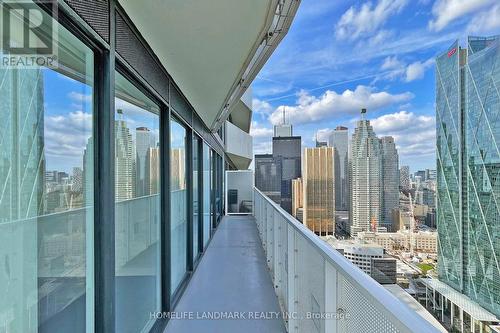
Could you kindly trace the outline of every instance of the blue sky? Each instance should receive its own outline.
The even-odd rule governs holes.
[[[312,147],[317,132],[319,139],[325,138],[331,129],[341,124],[353,130],[361,107],[368,108],[367,118],[371,120],[378,136],[391,135],[395,137],[400,156],[400,165],[410,165],[412,172],[424,168],[435,168],[435,88],[434,57],[445,51],[458,38],[464,47],[466,35],[488,35],[500,33],[500,4],[493,0],[393,0],[355,1],[303,0],[288,34],[266,64],[253,83],[253,106],[254,110],[251,133],[254,138],[254,153],[271,152],[272,125],[281,122],[282,108],[286,109],[288,119],[294,126],[294,134],[302,136],[303,146]]]

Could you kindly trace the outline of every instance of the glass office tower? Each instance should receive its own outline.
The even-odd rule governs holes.
[[[436,59],[436,115],[437,137],[437,224],[439,237],[438,266],[439,279],[451,286],[496,315],[500,316],[500,271],[498,258],[500,254],[500,243],[497,239],[500,235],[500,207],[498,203],[500,192],[500,155],[497,144],[500,140],[500,121],[498,117],[500,110],[500,97],[498,88],[500,84],[500,55],[499,38],[488,38],[468,37],[468,49],[460,49],[457,41],[444,53]]]

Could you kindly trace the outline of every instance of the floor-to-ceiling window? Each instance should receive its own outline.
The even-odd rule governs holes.
[[[170,134],[170,192],[171,198],[170,202],[171,245],[171,293],[175,292],[182,280],[187,270],[187,222],[188,218],[187,213],[187,195],[186,178],[187,174],[186,165],[186,128],[175,118],[171,117]]]
[[[194,134],[192,144],[192,162],[193,166],[192,181],[193,189],[192,187],[193,195],[193,217],[192,222],[193,238],[192,236],[193,242],[192,246],[193,248],[193,263],[198,256],[199,246],[198,238],[199,236],[200,206],[200,197],[198,180],[199,174],[199,163],[200,165],[199,149],[200,139]]]
[[[210,237],[211,227],[211,210],[211,184],[212,180],[211,173],[211,150],[207,144],[203,142],[203,243],[205,247]]]
[[[49,67],[33,64],[13,63],[0,65],[0,332],[46,332],[67,331],[82,332],[93,329],[94,296],[93,291],[93,183],[94,179],[93,160],[93,135],[94,53],[66,29],[59,25],[43,11],[38,11],[35,5],[31,4],[30,13],[44,24],[41,32],[54,39],[54,49],[59,59]],[[0,13],[14,31],[21,31],[26,12],[19,9],[26,4],[18,3],[17,10],[7,11],[9,4],[3,4]],[[13,59],[22,59],[3,47],[7,45],[22,45],[22,34],[7,34],[3,31],[1,55]],[[45,30],[52,24],[58,27],[54,31]],[[31,50],[33,56],[37,57],[36,51]]]
[[[153,322],[150,313],[160,310],[160,248],[159,244],[160,226],[160,208],[159,107],[120,73],[116,73],[115,124],[115,240],[116,332],[138,332],[149,329]]]

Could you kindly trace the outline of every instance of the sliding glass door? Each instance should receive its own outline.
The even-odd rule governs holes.
[[[171,245],[171,294],[174,293],[182,281],[187,269],[187,229],[188,217],[187,213],[188,197],[186,182],[187,173],[186,166],[186,150],[187,140],[186,136],[187,132],[182,123],[175,118],[171,116],[170,133],[170,194],[171,198],[170,203],[171,215],[170,213]]]
[[[159,115],[160,109],[156,104],[124,77],[116,72],[115,127],[115,233],[116,332],[138,332],[149,329],[154,321],[149,314],[161,310],[160,289],[160,194]]]

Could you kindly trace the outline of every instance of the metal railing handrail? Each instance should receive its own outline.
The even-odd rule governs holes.
[[[389,315],[391,322],[395,323],[407,332],[440,332],[435,327],[398,299],[381,285],[352,263],[320,238],[281,207],[269,198],[258,189],[254,187],[254,193],[259,195],[267,201],[281,216],[285,218],[290,226],[291,226],[305,239],[342,275],[349,278],[349,282],[353,284],[361,294],[374,303],[379,303],[381,308],[385,309],[384,314]]]

